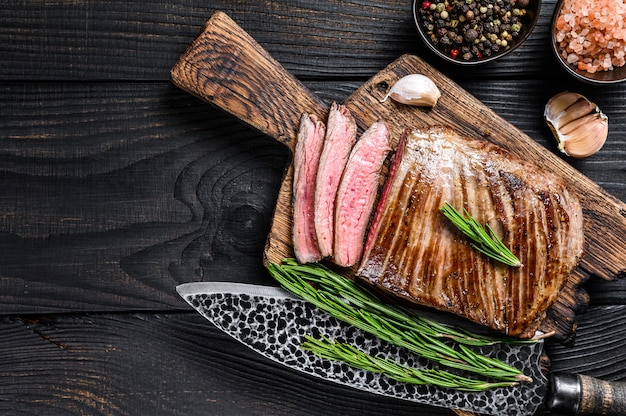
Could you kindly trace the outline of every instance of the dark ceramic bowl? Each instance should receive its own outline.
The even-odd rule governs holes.
[[[510,53],[522,44],[526,40],[533,30],[535,26],[540,12],[541,4],[541,0],[530,0],[529,4],[526,8],[526,13],[522,18],[522,28],[517,36],[510,42],[508,46],[489,56],[484,56],[480,58],[475,57],[468,60],[463,59],[461,52],[455,57],[441,48],[434,44],[427,32],[426,26],[422,21],[420,10],[423,6],[425,0],[414,0],[413,5],[413,10],[414,20],[419,36],[428,48],[436,55],[446,61],[460,65],[475,65],[489,62],[504,56]],[[433,0],[432,3],[437,3],[437,0]]]
[[[578,80],[593,84],[612,84],[621,82],[626,80],[626,65],[609,71],[603,71],[592,73],[590,73],[584,70],[579,70],[576,65],[568,63],[566,59],[561,56],[556,38],[557,31],[556,28],[556,22],[560,12],[564,0],[560,0],[557,4],[552,18],[551,29],[551,39],[552,49],[556,58],[559,63],[565,70],[569,74]]]

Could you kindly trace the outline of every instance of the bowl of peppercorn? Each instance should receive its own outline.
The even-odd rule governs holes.
[[[525,41],[536,25],[542,0],[414,0],[413,6],[414,18],[418,33],[427,47],[438,56],[451,63],[463,65],[472,65],[485,63],[509,54]]]

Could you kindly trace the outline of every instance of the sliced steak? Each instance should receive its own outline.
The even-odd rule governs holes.
[[[296,259],[302,263],[316,262],[323,259],[318,245],[314,221],[315,183],[326,130],[325,124],[314,115],[302,114],[294,154],[293,206],[293,245]]]
[[[512,336],[529,337],[533,335],[581,256],[583,249],[583,217],[579,201],[568,190],[562,179],[538,166],[520,159],[500,147],[486,141],[464,138],[442,127],[428,130],[407,132],[401,140],[367,240],[357,275],[376,286],[419,304],[451,312]],[[523,267],[513,268],[493,261],[471,247],[466,239],[438,210],[447,201],[461,211],[465,209],[482,224],[488,223],[522,262]]]
[[[334,216],[336,195],[347,160],[356,140],[357,127],[354,119],[346,107],[332,103],[329,113],[324,146],[320,160],[316,183],[314,217],[318,243],[323,257],[332,256],[333,246]]]
[[[335,222],[333,256],[333,260],[336,264],[346,267],[356,264],[360,259],[362,253],[366,231],[377,194],[381,168],[390,150],[390,133],[386,124],[382,120],[372,124],[361,136],[352,150],[342,177],[337,196],[335,212]]]

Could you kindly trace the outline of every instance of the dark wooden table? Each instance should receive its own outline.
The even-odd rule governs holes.
[[[602,151],[586,160],[563,158],[617,198],[626,202],[626,84],[596,88],[571,79],[558,67],[548,47],[548,28],[555,1],[544,1],[537,29],[522,47],[497,63],[464,70],[440,62],[418,41],[412,20],[411,0],[361,1],[126,1],[33,1],[23,2],[4,1],[0,13],[0,331],[0,415],[379,415],[452,414],[448,411],[387,399],[337,386],[293,372],[261,358],[217,330],[185,304],[174,291],[178,283],[207,280],[271,283],[260,260],[287,154],[286,149],[170,84],[169,70],[216,9],[225,11],[291,72],[326,101],[345,99],[361,84],[403,53],[417,54],[445,73],[514,125],[556,153],[556,145],[542,118],[544,104],[553,94],[567,89],[585,94],[602,108],[610,120],[610,135]],[[553,370],[579,372],[609,380],[626,380],[626,280],[607,281],[592,277],[585,286],[591,298],[587,311],[580,316],[575,346],[548,345]]]

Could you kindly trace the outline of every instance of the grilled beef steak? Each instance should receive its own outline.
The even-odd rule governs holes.
[[[378,287],[401,296],[415,303],[451,312],[512,336],[529,337],[533,335],[581,256],[583,248],[582,210],[576,197],[568,191],[563,180],[538,166],[521,160],[500,147],[486,141],[464,138],[444,128],[433,128],[428,130],[407,132],[400,142],[367,239],[358,276]],[[465,209],[482,224],[489,224],[524,265],[518,268],[510,267],[490,259],[471,247],[468,241],[438,210],[446,201],[459,210]]]
[[[361,257],[366,231],[379,187],[380,170],[390,150],[390,133],[386,124],[382,120],[372,124],[361,136],[352,150],[342,177],[336,200],[333,260],[336,264],[346,267],[356,264]]]
[[[331,256],[333,249],[334,217],[336,196],[343,172],[352,148],[355,143],[357,129],[355,121],[346,107],[333,103],[330,109],[326,127],[326,135],[317,175],[314,206],[314,219],[319,247],[323,257]]]
[[[293,208],[293,240],[294,252],[297,260],[302,263],[315,262],[323,259],[318,245],[314,222],[314,201],[316,177],[323,145],[326,128],[323,122],[313,115],[303,114],[301,118],[294,154]]]

